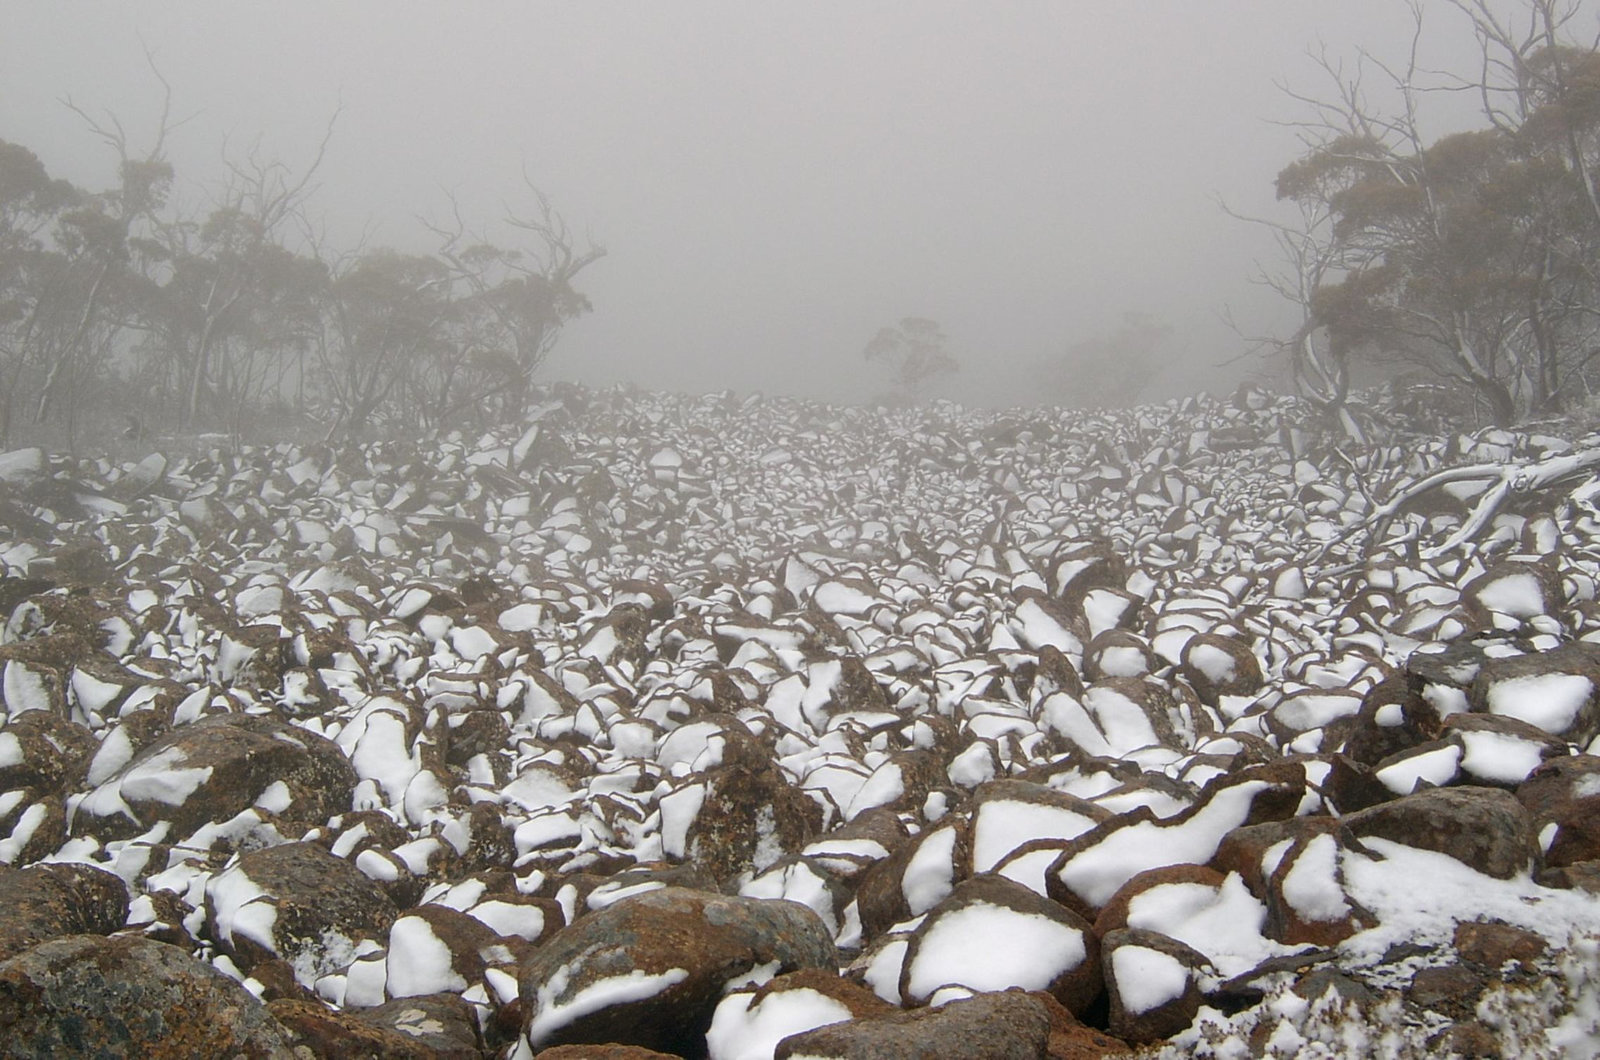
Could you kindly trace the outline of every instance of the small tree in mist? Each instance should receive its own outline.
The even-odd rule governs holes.
[[[1124,314],[1120,324],[1113,332],[1073,342],[1061,355],[1046,358],[1037,371],[1039,388],[1051,403],[1080,408],[1128,407],[1139,398],[1156,372],[1160,350],[1172,334],[1172,328],[1141,312],[1131,311]]]
[[[895,325],[880,329],[863,349],[864,360],[885,365],[889,368],[892,399],[895,403],[915,404],[934,380],[959,371],[959,363],[947,348],[947,339],[939,325],[932,320],[908,316]]]

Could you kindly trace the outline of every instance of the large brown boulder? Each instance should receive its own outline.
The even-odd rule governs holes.
[[[902,845],[863,873],[856,889],[856,900],[864,936],[870,938],[900,922],[926,912],[949,894],[955,883],[967,876],[971,859],[968,823],[964,819],[952,817]]]
[[[1559,616],[1566,601],[1561,575],[1554,562],[1535,562],[1508,560],[1496,564],[1467,584],[1462,591],[1462,605],[1468,616],[1481,628],[1494,628],[1496,617],[1510,619],[1512,626],[1538,616]]]
[[[1318,815],[1297,817],[1239,827],[1224,836],[1210,862],[1211,867],[1221,873],[1238,872],[1251,892],[1261,899],[1267,895],[1268,872],[1263,863],[1267,853],[1275,847],[1280,853],[1298,841],[1329,833],[1340,834],[1342,846],[1354,846],[1357,842],[1337,818]]]
[[[481,921],[465,913],[442,905],[428,904],[408,910],[394,921],[389,933],[389,958],[386,963],[386,990],[391,998],[408,998],[450,991],[459,992],[481,982],[492,957],[500,956],[501,964],[509,960],[511,952],[504,939]],[[428,955],[424,961],[417,958],[422,954]]]
[[[1437,670],[1427,670],[1428,677],[1409,674],[1391,676],[1375,684],[1364,695],[1358,713],[1330,722],[1323,744],[1324,750],[1338,750],[1352,762],[1369,767],[1388,757],[1439,736],[1441,723],[1438,696],[1425,696],[1422,690],[1429,688],[1445,688],[1451,697],[1443,701],[1458,704],[1460,710],[1466,710],[1465,692],[1456,686],[1439,684],[1446,675],[1476,674],[1477,661],[1455,667],[1436,663]],[[1421,656],[1419,652],[1411,658],[1414,664]]]
[[[1551,869],[1600,859],[1600,757],[1585,754],[1552,759],[1542,764],[1516,790],[1516,798],[1532,815],[1535,827],[1541,836],[1551,824],[1557,828],[1545,844],[1544,864]]]
[[[990,993],[936,1007],[858,1019],[829,1025],[781,1040],[774,1055],[776,1060],[798,1057],[838,1060],[923,1060],[932,1056],[945,1060],[1044,1060],[1053,1030],[1050,1009],[1039,999],[1020,992]]]
[[[267,1006],[271,1014],[297,1037],[299,1044],[318,1060],[435,1060],[436,1052],[417,1040],[394,1030],[373,1025],[358,1017],[359,1010],[336,1011],[320,1002],[296,998],[270,1000]]]
[[[1127,881],[1144,871],[1168,865],[1208,863],[1226,835],[1241,826],[1293,817],[1307,792],[1304,767],[1294,762],[1253,768],[1206,786],[1198,803],[1171,818],[1159,819],[1143,806],[1101,823],[1067,843],[1045,876],[1049,897],[1092,919]]]
[[[93,835],[105,841],[133,837],[162,821],[169,824],[168,842],[185,840],[206,824],[225,822],[259,804],[273,812],[282,832],[316,826],[349,809],[357,777],[344,753],[331,740],[265,716],[228,714],[209,717],[176,728],[142,748],[124,765],[77,804],[71,825],[74,835]]]
[[[1564,741],[1527,722],[1503,715],[1471,713],[1457,713],[1446,719],[1444,729],[1448,737],[1462,747],[1460,770],[1466,783],[1515,789],[1546,762],[1569,754],[1569,749]]]
[[[958,986],[980,993],[1012,989],[1039,990],[1051,994],[1076,1016],[1084,1014],[1101,993],[1098,938],[1090,924],[1073,912],[1015,882],[996,876],[977,876],[964,882],[933,909],[911,934],[900,976],[899,993],[909,1004],[925,1004],[941,987]],[[989,952],[987,959],[973,961],[971,954]]]
[[[1469,702],[1474,710],[1515,718],[1572,743],[1586,744],[1600,734],[1600,645],[1580,641],[1542,652],[1484,660],[1469,691]]]
[[[1180,672],[1205,704],[1215,707],[1223,696],[1245,696],[1256,692],[1262,684],[1262,675],[1259,662],[1247,644],[1237,638],[1208,633],[1199,633],[1189,639],[1182,650]]]
[[[136,936],[73,935],[42,943],[0,964],[0,1029],[7,1057],[128,1056],[291,1058],[295,1056],[291,1034],[242,986],[177,947]]]
[[[92,733],[84,726],[47,711],[30,711],[10,719],[0,733],[0,792],[27,787],[40,794],[57,794],[76,789],[82,782],[88,762],[100,745]]]
[[[771,762],[769,754],[737,720],[711,717],[723,727],[707,743],[707,754],[715,752],[717,764],[689,780],[662,800],[664,843],[668,857],[681,858],[722,886],[765,870],[786,854],[796,854],[821,830],[821,807],[793,786]]]
[[[1330,947],[1375,924],[1377,919],[1349,896],[1340,859],[1345,849],[1338,831],[1300,837],[1281,856],[1267,881],[1268,935],[1286,944]]]
[[[78,863],[36,865],[17,870],[0,870],[0,961],[41,942],[64,935],[107,935],[123,927],[128,915],[129,895],[122,879],[104,870]]]
[[[714,1011],[729,984],[759,969],[771,975],[817,967],[837,972],[837,955],[830,933],[816,913],[798,903],[733,897],[670,887],[623,899],[566,927],[522,962],[519,978],[520,1001],[525,1007],[523,1031],[533,1047],[584,1042],[630,1044],[689,1056],[700,1051]]]
[[[212,937],[246,972],[259,962],[278,957],[290,963],[300,984],[311,987],[319,977],[340,970],[360,940],[383,943],[398,914],[387,893],[347,860],[333,856],[315,843],[295,842],[248,852],[207,882],[205,903],[207,928]]]
[[[1168,936],[1142,929],[1122,929],[1110,932],[1101,941],[1106,986],[1110,1001],[1109,1033],[1132,1044],[1147,1044],[1187,1029],[1197,1014],[1202,1000],[1199,979],[1212,971],[1205,955]]]
[[[1420,849],[1446,854],[1484,874],[1504,879],[1530,870],[1538,858],[1533,818],[1511,793],[1498,788],[1465,786],[1422,791],[1345,817],[1345,824],[1357,838],[1381,838]]]

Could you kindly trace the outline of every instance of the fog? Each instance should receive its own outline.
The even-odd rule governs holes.
[[[1237,363],[1246,345],[1221,319],[1228,309],[1252,331],[1273,327],[1282,310],[1249,276],[1272,246],[1262,233],[1224,215],[1217,198],[1246,214],[1272,211],[1272,177],[1296,152],[1295,131],[1278,123],[1303,114],[1274,84],[1318,85],[1307,48],[1401,50],[1409,37],[1409,12],[1391,0],[1209,0],[1205,4],[1095,0],[1051,4],[695,2],[669,4],[130,3],[94,6],[6,3],[0,46],[0,137],[29,146],[54,173],[93,188],[110,183],[114,160],[60,100],[119,115],[136,144],[155,126],[161,95],[145,53],[171,84],[176,118],[170,154],[191,195],[218,173],[225,146],[305,165],[333,114],[338,116],[313,207],[335,242],[433,249],[417,215],[444,216],[451,195],[480,223],[526,203],[522,173],[544,190],[581,238],[587,232],[610,253],[579,278],[594,312],[568,327],[544,377],[694,391],[728,388],[849,401],[869,398],[883,383],[860,352],[877,328],[911,314],[938,320],[963,368],[940,391],[974,404],[1030,401],[1037,360],[1112,329],[1126,311],[1141,311],[1173,327],[1168,368],[1146,396],[1231,385],[1253,365]],[[1442,49],[1460,46],[1460,27],[1444,3],[1429,9]]]

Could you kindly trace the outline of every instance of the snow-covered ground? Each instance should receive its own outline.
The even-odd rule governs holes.
[[[517,430],[471,437],[74,462],[26,449],[1,455],[0,863],[96,865],[128,886],[127,931],[175,945],[238,980],[288,1022],[289,1002],[343,1014],[436,993],[462,999],[484,1053],[527,1056],[561,1041],[630,1041],[689,1056],[770,1057],[785,1037],[843,1021],[870,1028],[1010,988],[1049,993],[1056,1012],[1152,1050],[1224,1056],[1471,1051],[1489,1040],[1508,1055],[1596,1055],[1600,851],[1600,656],[1600,524],[1583,491],[1515,495],[1466,541],[1446,547],[1493,482],[1452,483],[1389,517],[1382,502],[1440,466],[1535,461],[1581,450],[1553,433],[1407,434],[1393,421],[1371,445],[1334,444],[1295,400],[1253,394],[1112,412],[836,408],[780,399],[557,388]],[[788,898],[833,951],[746,941],[710,986],[692,954],[660,960],[611,936],[654,893],[663,923],[721,923],[714,894],[745,918]],[[820,966],[857,994],[785,977]],[[819,1037],[786,1044],[792,1055],[832,1055]]]

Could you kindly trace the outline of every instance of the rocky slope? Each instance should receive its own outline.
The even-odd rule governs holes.
[[[335,448],[285,445],[76,463],[29,449],[0,454],[0,864],[0,1025],[15,1056],[152,1044],[194,1055],[680,1057],[1091,1057],[1135,1049],[1181,1055],[1582,1055],[1596,1051],[1600,851],[1600,544],[1587,491],[1518,493],[1450,548],[1491,483],[1452,482],[1369,528],[1383,501],[1437,467],[1559,457],[1572,443],[1532,433],[1404,434],[1397,413],[1379,444],[1333,446],[1293,400],[1249,394],[1110,413],[832,408],[779,400],[554,388],[520,432]]]

